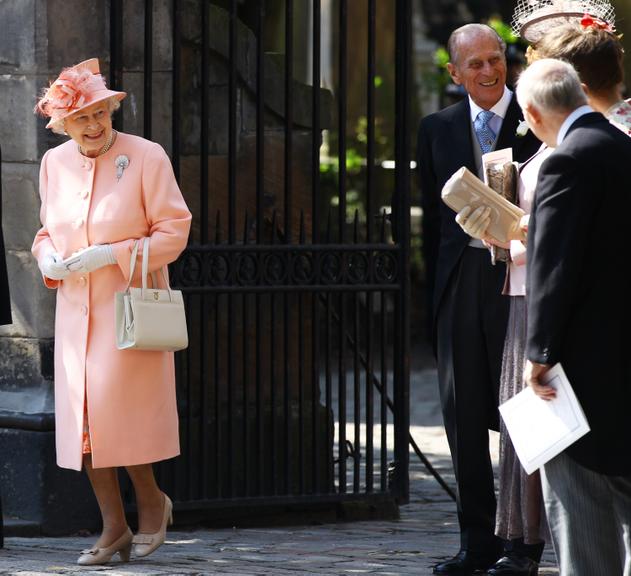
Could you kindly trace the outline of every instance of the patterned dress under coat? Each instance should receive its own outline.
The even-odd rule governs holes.
[[[545,539],[547,531],[545,524],[542,495],[538,471],[529,477],[524,471],[517,457],[503,421],[500,421],[500,432],[499,491],[496,520],[496,534],[505,540],[523,539],[526,544],[536,544]],[[511,241],[511,261],[507,269],[507,280],[504,291],[510,298],[510,310],[503,355],[499,397],[499,403],[505,402],[523,389],[524,385],[522,376],[525,364],[526,318],[525,288],[526,282],[526,247],[521,241]],[[539,167],[554,150],[543,145],[539,151],[521,167],[518,185],[518,205],[528,214],[533,202]]]
[[[75,142],[71,140],[47,152],[42,159],[40,173],[41,219],[42,227],[37,233],[32,250],[39,262],[51,250],[65,258],[90,245],[111,243],[117,265],[106,266],[89,274],[73,273],[61,282],[44,277],[46,286],[57,290],[55,329],[55,404],[57,461],[60,467],[81,470],[85,409],[94,468],[143,464],[170,458],[180,454],[173,352],[120,350],[115,347],[114,293],[124,289],[129,276],[130,257],[135,238],[151,237],[149,269],[154,271],[176,259],[186,245],[192,218],[176,182],[168,156],[159,145],[139,137],[119,133],[112,148],[100,157],[88,158],[81,155]],[[121,154],[128,158],[129,163],[118,179],[115,161]],[[139,285],[138,271],[132,284]]]
[[[611,123],[626,133],[631,137],[631,99],[625,100],[627,101],[622,100],[610,108],[605,114],[605,115]]]

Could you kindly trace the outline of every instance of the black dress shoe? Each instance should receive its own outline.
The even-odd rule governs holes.
[[[495,564],[497,556],[491,557],[470,551],[465,550],[461,550],[456,556],[451,559],[436,565],[433,569],[433,573],[440,575],[467,576],[477,573],[482,573]]]
[[[538,576],[538,563],[527,557],[514,554],[510,554],[499,559],[486,573],[490,576]]]

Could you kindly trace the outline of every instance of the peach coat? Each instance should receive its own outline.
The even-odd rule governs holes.
[[[80,470],[82,466],[82,444],[84,408],[86,402],[94,467],[126,466],[154,462],[179,455],[179,442],[173,353],[129,350],[119,351],[115,344],[114,293],[124,289],[129,276],[130,257],[134,239],[150,236],[151,240],[149,268],[153,271],[175,260],[186,246],[191,218],[174,176],[169,158],[159,145],[139,137],[119,133],[111,149],[97,158],[87,158],[80,154],[76,143],[71,140],[47,152],[42,159],[40,173],[41,225],[31,250],[39,262],[49,251],[57,251],[64,259],[81,248],[97,244],[111,244],[118,265],[104,267],[89,274],[73,273],[61,282],[44,277],[46,287],[57,288],[55,331],[55,406],[57,462],[60,467]],[[121,155],[126,155],[130,163],[118,180],[115,159]],[[132,284],[139,285],[139,273]]]

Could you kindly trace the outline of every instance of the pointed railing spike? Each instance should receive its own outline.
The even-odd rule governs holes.
[[[387,217],[385,208],[382,212],[381,225],[381,229],[380,233],[381,237],[381,242],[385,244],[386,238],[386,223]]]
[[[331,206],[330,208],[329,206],[328,213],[327,221],[326,238],[326,243],[330,243],[331,237],[332,216]]]
[[[299,239],[299,243],[304,245],[305,241],[305,225],[304,212],[305,211],[301,210],[300,215],[300,224]]]
[[[220,210],[217,210],[216,214],[215,231],[215,243],[220,245],[221,241],[221,214]]]
[[[272,217],[271,234],[271,244],[275,244],[276,243],[277,235],[277,214],[276,209],[274,209]]]
[[[249,217],[247,209],[246,208],[244,221],[243,238],[243,244],[248,244],[249,219]]]

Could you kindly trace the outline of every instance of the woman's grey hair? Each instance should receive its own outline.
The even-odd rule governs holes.
[[[65,127],[65,123],[64,119],[63,119],[51,125],[51,129],[53,133],[61,135],[66,135]],[[115,97],[110,97],[107,101],[108,106],[111,117],[114,112],[120,108],[121,104],[120,100]]]
[[[571,64],[557,59],[541,59],[530,65],[519,77],[516,92],[518,101],[522,109],[530,105],[540,110],[551,112],[570,112],[583,105],[587,104],[587,98],[582,88],[578,74]]]

